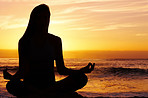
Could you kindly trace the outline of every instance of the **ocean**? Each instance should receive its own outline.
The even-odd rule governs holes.
[[[91,73],[87,74],[88,78],[88,82],[86,86],[83,88],[77,91],[80,94],[86,97],[148,97],[148,59],[131,59],[133,58],[127,59],[123,58],[125,59],[120,58],[120,59],[115,58],[107,59],[95,59],[73,58],[66,58],[64,59],[66,67],[75,69],[79,69],[82,67],[86,66],[89,62],[96,63],[96,65],[94,71]],[[2,71],[7,67],[9,72],[13,74],[15,73],[18,68],[18,64],[19,60],[18,58],[0,58],[0,97],[4,98],[11,97],[15,97],[8,93],[5,87],[8,80],[4,80],[3,77]],[[63,79],[66,76],[60,75],[56,72],[55,71],[56,77],[56,81]]]

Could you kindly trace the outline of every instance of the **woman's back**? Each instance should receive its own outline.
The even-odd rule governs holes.
[[[19,48],[19,49],[23,49],[18,51],[28,51],[23,53],[26,53],[18,56],[21,56],[19,57],[26,55],[25,59],[28,60],[28,67],[24,67],[27,68],[24,70],[28,70],[24,80],[27,82],[24,82],[28,85],[29,84],[36,86],[38,85],[38,87],[43,88],[47,87],[55,83],[54,66],[54,61],[56,57],[57,51],[57,41],[58,37],[54,36],[55,35],[49,34],[48,33],[41,36],[34,36],[28,41],[27,41],[26,45],[20,43]],[[21,46],[26,46],[26,48],[21,48]],[[25,49],[27,50],[24,50]]]

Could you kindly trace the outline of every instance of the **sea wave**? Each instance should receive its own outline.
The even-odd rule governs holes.
[[[18,69],[18,66],[2,66],[1,68],[0,66],[0,71],[2,71],[7,68],[9,70],[10,70],[14,71]]]
[[[147,76],[148,78],[148,69],[144,69],[134,68],[127,68],[117,67],[119,68],[113,67],[109,67],[107,68],[106,67],[102,68],[96,69],[94,73],[97,74],[101,75],[99,74],[103,75],[101,74],[105,75],[109,75],[110,77],[110,75],[117,76],[130,76],[128,77],[135,76]]]
[[[105,59],[108,61],[134,61],[139,60],[137,61],[142,60],[148,60],[148,58],[143,58],[145,59],[141,58],[137,58],[139,59],[135,58],[126,59],[122,58],[118,58],[116,59]]]

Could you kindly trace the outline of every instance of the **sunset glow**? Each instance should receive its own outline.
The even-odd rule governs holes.
[[[51,19],[49,27],[49,32],[62,38],[63,44],[63,49],[66,50],[111,50],[116,51],[127,50],[134,51],[132,50],[141,51],[148,51],[148,0],[63,0],[7,0],[0,0],[0,49],[18,49],[18,41],[24,33],[28,23],[30,14],[33,8],[38,5],[42,3],[49,5],[51,13]]]

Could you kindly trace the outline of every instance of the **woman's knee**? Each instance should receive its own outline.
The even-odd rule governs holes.
[[[19,81],[8,81],[7,85],[6,83],[6,88],[9,93],[15,96],[22,95],[22,94],[24,91],[23,92],[24,88],[24,83],[23,82],[18,80]]]
[[[79,88],[81,88],[85,86],[87,84],[88,80],[87,76],[83,73],[79,73],[77,74],[76,74],[72,76],[75,82],[75,84],[79,85]]]
[[[83,85],[81,86],[85,86],[87,84],[88,80],[87,76],[83,73],[81,73],[79,79],[80,77],[80,83]]]

